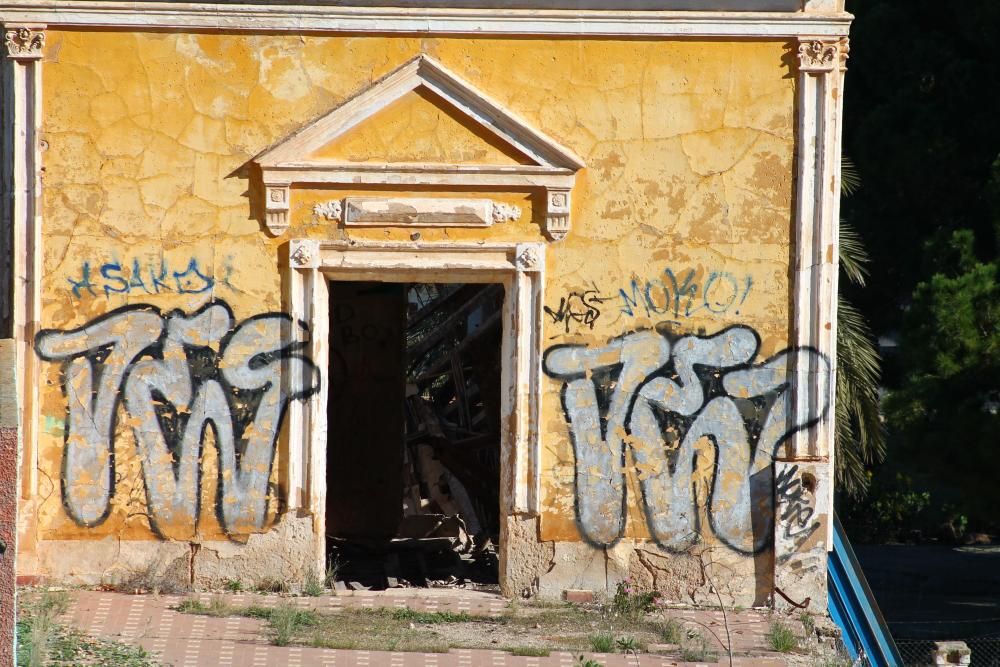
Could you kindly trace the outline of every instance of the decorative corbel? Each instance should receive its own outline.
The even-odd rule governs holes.
[[[265,223],[270,233],[276,236],[283,234],[289,227],[289,215],[290,183],[265,183]]]
[[[552,241],[559,241],[566,237],[570,229],[570,189],[547,188],[546,195],[545,233]]]

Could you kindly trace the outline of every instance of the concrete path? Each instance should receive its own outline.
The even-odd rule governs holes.
[[[172,608],[189,596],[206,604],[219,596],[232,606],[293,604],[304,609],[330,611],[346,607],[402,607],[430,611],[464,611],[476,615],[500,615],[506,608],[506,601],[494,595],[469,591],[400,589],[375,593],[358,593],[314,598],[251,594],[133,595],[94,591],[75,591],[64,621],[88,635],[141,646],[158,660],[176,667],[358,666],[385,667],[575,667],[578,655],[555,651],[548,657],[520,657],[502,651],[454,649],[447,653],[414,653],[324,649],[305,647],[278,647],[267,644],[265,624],[260,620],[241,617],[219,618],[175,612]],[[768,617],[758,612],[731,612],[730,624],[736,651],[763,650]],[[638,656],[591,654],[586,657],[609,667],[673,667],[703,665],[707,663],[684,663],[668,657],[642,654]],[[721,613],[704,610],[677,610],[674,617],[692,619],[722,630]],[[738,667],[771,667],[787,664],[783,657],[736,658],[732,664]],[[728,657],[712,664],[729,665]]]

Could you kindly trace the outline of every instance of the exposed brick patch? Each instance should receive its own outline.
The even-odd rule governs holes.
[[[573,603],[592,603],[595,599],[595,592],[591,590],[564,590],[563,595],[565,601]]]

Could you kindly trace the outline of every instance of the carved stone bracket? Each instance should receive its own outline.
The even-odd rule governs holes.
[[[570,189],[548,189],[547,194],[547,203],[545,225],[545,233],[553,241],[563,240],[570,230]]]
[[[276,236],[285,232],[289,225],[290,184],[268,183],[265,187],[265,220],[268,230]]]
[[[40,59],[45,42],[45,33],[40,30],[26,27],[17,27],[5,29],[5,47],[7,57],[14,59]]]

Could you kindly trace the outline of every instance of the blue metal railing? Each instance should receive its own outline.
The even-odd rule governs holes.
[[[828,566],[828,609],[832,619],[841,630],[844,643],[853,660],[862,657],[861,664],[869,664],[873,667],[900,667],[903,662],[838,517],[834,513],[834,549],[829,553]]]

